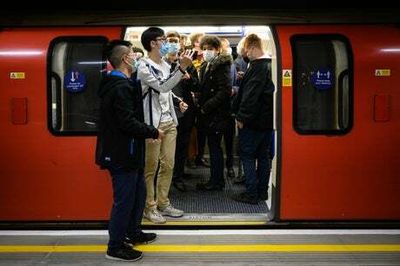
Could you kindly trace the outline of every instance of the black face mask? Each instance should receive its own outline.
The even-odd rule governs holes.
[[[248,63],[250,62],[249,58],[246,56],[244,56],[242,57],[245,62]]]

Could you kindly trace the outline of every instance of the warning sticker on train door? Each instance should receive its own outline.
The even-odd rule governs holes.
[[[283,69],[282,72],[282,86],[292,86],[292,70],[290,69]]]
[[[375,69],[375,76],[391,76],[391,69]]]
[[[25,72],[10,72],[10,79],[25,79]]]

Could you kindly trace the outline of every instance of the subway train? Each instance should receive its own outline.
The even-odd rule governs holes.
[[[187,213],[181,218],[169,219],[166,225],[242,225],[249,226],[288,223],[308,223],[373,222],[400,221],[400,112],[400,29],[397,25],[329,24],[278,24],[264,25],[261,20],[259,25],[194,26],[178,25],[158,25],[165,30],[174,29],[181,33],[205,32],[228,38],[234,47],[242,37],[251,32],[259,34],[267,44],[275,90],[274,101],[274,156],[269,187],[269,199],[255,206],[236,203],[229,198],[230,192],[240,190],[243,185],[231,183],[222,193],[200,192],[190,189],[184,193],[171,189],[171,201]],[[93,223],[107,221],[112,201],[112,192],[109,174],[97,166],[94,161],[99,103],[97,89],[102,78],[107,72],[107,64],[102,51],[108,40],[122,37],[139,45],[141,33],[147,25],[132,26],[20,27],[1,28],[0,36],[0,223],[27,222],[73,223],[86,222]],[[209,169],[186,169],[192,176],[188,183],[207,178]],[[236,175],[240,167],[236,165]]]

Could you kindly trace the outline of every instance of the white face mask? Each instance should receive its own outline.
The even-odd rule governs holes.
[[[232,55],[232,47],[231,49],[230,47],[226,49],[226,54],[231,55]]]
[[[215,51],[211,50],[204,50],[203,53],[203,57],[206,62],[211,62],[209,61],[213,60],[216,55]]]

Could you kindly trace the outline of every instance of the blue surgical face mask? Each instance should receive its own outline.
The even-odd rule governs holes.
[[[204,50],[203,53],[203,57],[206,62],[209,62],[213,60],[216,55],[215,51],[211,50]]]
[[[169,44],[169,48],[168,53],[176,53],[178,52],[180,47],[178,43],[167,43]]]
[[[170,43],[162,43],[162,44],[159,50],[162,57],[166,55],[169,51],[169,49]]]
[[[132,61],[127,63],[132,69],[132,73],[136,72],[137,68],[139,63],[138,60],[135,59],[129,58],[133,60]]]

